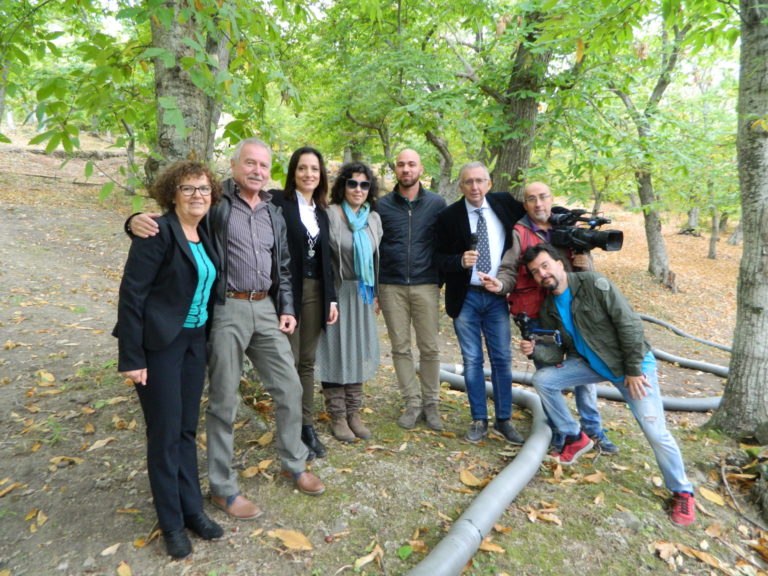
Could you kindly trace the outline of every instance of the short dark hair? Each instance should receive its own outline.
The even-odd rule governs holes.
[[[212,189],[211,196],[211,205],[217,203],[221,196],[221,185],[208,166],[199,162],[186,160],[182,160],[169,165],[156,177],[149,190],[149,195],[154,198],[164,212],[170,212],[173,208],[177,187],[184,179],[190,176],[206,176]]]
[[[331,202],[335,204],[341,204],[344,199],[346,183],[351,178],[354,173],[360,173],[365,174],[371,184],[366,201],[369,203],[371,210],[375,210],[378,191],[378,182],[372,170],[367,164],[359,162],[350,162],[342,166],[331,190]]]
[[[312,195],[313,200],[322,208],[327,208],[328,180],[327,171],[324,160],[321,153],[316,149],[308,146],[304,146],[294,151],[289,161],[284,192],[285,198],[289,200],[296,200],[296,172],[301,155],[310,154],[316,156],[319,162],[320,170],[320,180]]]
[[[528,247],[524,252],[520,258],[520,263],[526,267],[541,254],[545,252],[550,255],[553,260],[560,261],[565,263],[565,259],[560,251],[549,243],[541,243]]]

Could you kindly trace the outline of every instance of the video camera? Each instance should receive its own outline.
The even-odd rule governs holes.
[[[525,312],[521,312],[513,316],[514,321],[520,331],[523,340],[533,341],[533,342],[551,345],[556,345],[560,346],[562,342],[559,330],[546,330],[531,327],[531,320]]]
[[[588,211],[581,209],[573,209],[555,208],[550,216],[549,221],[554,227],[551,232],[550,240],[552,245],[562,247],[571,248],[577,253],[585,253],[597,247],[607,251],[619,251],[623,244],[623,232],[619,230],[595,230],[600,226],[611,223],[610,219],[592,215]],[[586,223],[588,228],[578,226],[578,223]]]

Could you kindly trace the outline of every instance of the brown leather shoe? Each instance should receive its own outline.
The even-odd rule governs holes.
[[[211,500],[212,504],[226,513],[232,518],[240,520],[248,520],[255,519],[261,516],[263,512],[260,508],[241,494],[237,494],[228,506],[226,497],[219,497],[211,495]]]
[[[284,470],[282,471],[282,475],[288,478],[292,478],[297,489],[304,494],[312,496],[319,496],[325,492],[325,487],[319,478],[310,472],[306,470],[296,475]]]

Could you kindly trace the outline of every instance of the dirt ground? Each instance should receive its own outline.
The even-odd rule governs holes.
[[[376,380],[367,384],[366,417],[376,438],[342,447],[331,438],[323,421],[319,425],[330,456],[312,466],[328,485],[327,495],[313,499],[299,494],[278,477],[279,464],[270,439],[271,419],[263,396],[258,410],[242,407],[236,457],[243,490],[268,511],[257,522],[234,522],[205,504],[227,533],[219,543],[194,540],[195,553],[184,561],[170,562],[157,538],[148,543],[155,521],[146,473],[142,417],[133,390],[115,373],[116,345],[110,334],[115,319],[118,285],[128,246],[121,224],[132,208],[120,195],[97,202],[98,185],[105,177],[84,178],[82,160],[61,166],[61,160],[2,145],[0,149],[0,473],[0,576],[113,574],[269,575],[354,573],[373,574],[401,574],[415,566],[477,494],[465,472],[487,483],[517,452],[495,437],[476,447],[462,440],[469,419],[464,396],[445,388],[442,393],[447,432],[440,436],[422,428],[408,433],[394,425],[400,407],[382,320],[382,365]],[[766,564],[750,543],[760,542],[759,513],[750,503],[748,480],[737,476],[746,460],[734,442],[698,428],[708,417],[707,413],[669,412],[669,425],[681,443],[693,482],[721,499],[700,493],[699,523],[684,531],[667,522],[656,464],[626,409],[616,403],[600,402],[606,426],[623,453],[610,459],[599,455],[564,473],[544,463],[538,476],[506,510],[492,539],[498,549],[477,553],[465,574],[656,574],[670,571],[685,574],[765,574]],[[626,231],[625,249],[621,253],[595,254],[597,267],[618,282],[637,309],[706,339],[729,345],[735,319],[735,289],[740,248],[723,245],[719,260],[706,260],[706,239],[675,235],[674,222],[665,233],[682,292],[673,295],[649,281],[640,218],[615,208],[614,223]],[[665,396],[708,397],[722,394],[723,379],[660,362],[660,378]],[[682,338],[654,325],[646,325],[650,343],[673,354],[727,366],[728,354]],[[460,362],[451,325],[443,320],[443,361]],[[301,550],[279,536],[279,528],[306,535],[312,550]],[[520,429],[527,433],[531,417],[523,411],[515,414]],[[204,437],[201,424],[200,468],[206,490]],[[119,158],[103,162],[104,171],[115,173]],[[517,371],[533,370],[515,354]]]

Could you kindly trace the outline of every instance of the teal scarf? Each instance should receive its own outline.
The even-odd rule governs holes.
[[[367,202],[362,205],[356,215],[345,200],[342,203],[342,208],[347,219],[353,238],[353,246],[354,268],[358,283],[358,291],[364,303],[369,304],[373,303],[375,280],[373,257],[373,249],[368,235],[365,230],[368,225],[368,216],[370,212],[370,206]]]

